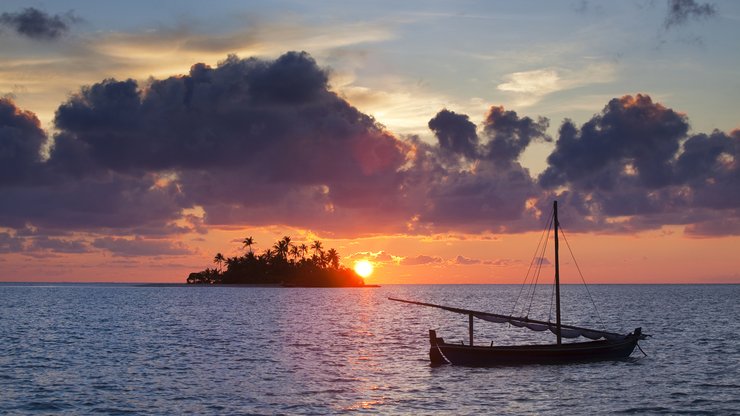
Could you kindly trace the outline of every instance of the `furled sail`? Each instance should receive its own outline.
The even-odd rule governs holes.
[[[549,330],[557,335],[557,325],[551,322],[535,320],[522,317],[515,317],[497,314],[469,310],[433,304],[412,301],[393,298],[388,298],[392,300],[407,303],[438,308],[457,313],[471,315],[479,319],[490,322],[499,323],[508,323],[517,327],[525,327],[534,331],[544,331]],[[577,338],[581,336],[594,340],[602,338],[609,340],[623,339],[625,335],[621,334],[584,328],[570,325],[561,325],[560,333],[563,338]]]
[[[502,315],[486,313],[473,313],[472,315],[477,318],[485,321],[497,323],[508,323],[517,327],[525,327],[534,331],[544,331],[549,330],[554,333],[557,333],[556,324],[548,322],[533,320],[527,318],[513,317]],[[577,338],[581,336],[594,340],[602,338],[613,340],[614,339],[622,339],[624,335],[608,332],[577,327],[566,325],[561,325],[561,336],[564,338]]]

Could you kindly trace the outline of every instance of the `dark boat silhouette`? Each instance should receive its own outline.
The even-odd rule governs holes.
[[[553,205],[553,211],[551,224],[554,229],[556,322],[534,320],[527,317],[517,317],[394,298],[390,300],[423,306],[433,307],[469,316],[469,344],[445,342],[443,338],[438,337],[435,330],[429,330],[430,346],[430,359],[433,364],[450,364],[476,367],[515,364],[563,364],[581,362],[625,359],[631,355],[639,340],[647,339],[648,335],[642,333],[641,328],[636,328],[632,333],[624,334],[561,324],[559,260],[559,242],[558,238],[559,226],[557,214],[557,200]],[[497,323],[507,323],[517,327],[524,327],[536,331],[551,330],[556,336],[556,344],[539,344],[504,346],[473,345],[473,322],[474,318]],[[594,340],[585,342],[563,343],[561,338],[576,338],[581,336]]]

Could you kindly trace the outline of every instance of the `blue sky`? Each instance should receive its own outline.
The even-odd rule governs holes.
[[[441,107],[469,114],[473,120],[481,120],[488,105],[501,105],[527,115],[549,117],[555,129],[563,117],[583,121],[601,109],[610,98],[644,92],[670,107],[688,114],[695,131],[728,130],[738,127],[736,118],[740,89],[736,68],[740,67],[740,57],[736,43],[740,33],[740,6],[735,2],[713,2],[715,13],[710,16],[689,16],[685,21],[666,27],[667,1],[590,2],[586,1],[526,2],[309,2],[299,1],[239,2],[136,2],[59,1],[31,4],[51,14],[71,13],[80,18],[59,42],[30,42],[14,39],[7,27],[4,31],[2,60],[12,64],[21,59],[51,62],[45,70],[1,82],[0,89],[15,92],[17,101],[49,119],[52,108],[82,83],[90,84],[107,77],[138,78],[183,73],[196,61],[214,65],[229,52],[272,59],[289,50],[307,50],[321,65],[333,68],[332,87],[350,98],[360,109],[371,114],[396,132],[429,135],[424,123]],[[29,6],[29,2],[5,1],[1,11],[14,12]],[[78,63],[67,67],[54,64],[61,59]],[[27,92],[43,88],[48,85],[47,94]]]

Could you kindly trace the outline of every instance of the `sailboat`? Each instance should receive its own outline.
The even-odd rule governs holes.
[[[639,348],[638,341],[646,339],[649,335],[642,333],[641,328],[637,328],[631,333],[623,334],[563,324],[561,322],[559,257],[559,225],[557,213],[557,201],[554,201],[552,222],[554,230],[556,322],[552,322],[459,308],[428,303],[393,298],[389,300],[437,308],[469,316],[469,344],[457,343],[449,343],[437,335],[435,330],[429,329],[430,353],[431,364],[447,364],[479,367],[514,364],[563,364],[581,362],[625,359],[631,355],[635,347]],[[525,327],[534,331],[544,331],[549,330],[556,335],[556,344],[538,344],[503,346],[493,345],[474,345],[473,338],[474,318],[495,323],[507,323],[517,327]],[[562,338],[577,338],[581,336],[593,340],[585,342],[562,343]]]

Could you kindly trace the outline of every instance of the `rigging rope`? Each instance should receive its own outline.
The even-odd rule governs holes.
[[[597,307],[591,295],[590,291],[583,275],[577,261],[571,248],[565,235],[565,234],[563,229],[561,225],[560,231],[564,241],[565,241],[566,245],[580,276],[584,286],[585,287],[589,298],[593,306],[600,324],[604,329],[605,327],[602,319],[600,315]]]
[[[536,279],[533,278],[533,280],[530,286],[531,288],[531,294],[529,303],[526,314],[523,316],[528,317],[532,306],[540,275],[542,270],[542,266],[544,262],[545,258],[546,248],[547,250],[547,244],[549,240],[550,228],[548,227],[547,235],[542,250],[539,254],[539,259],[535,275]]]
[[[533,257],[528,268],[525,278],[520,288],[519,294],[516,298],[511,312],[509,316],[514,316],[518,303],[522,296],[522,292],[523,292],[529,278],[533,266],[536,262],[538,257],[543,240],[547,241],[546,236],[549,236],[550,225],[552,221],[553,217],[553,213],[551,213],[546,226],[543,230]],[[534,281],[534,274],[532,278]],[[522,307],[522,313],[523,311],[523,305]]]

